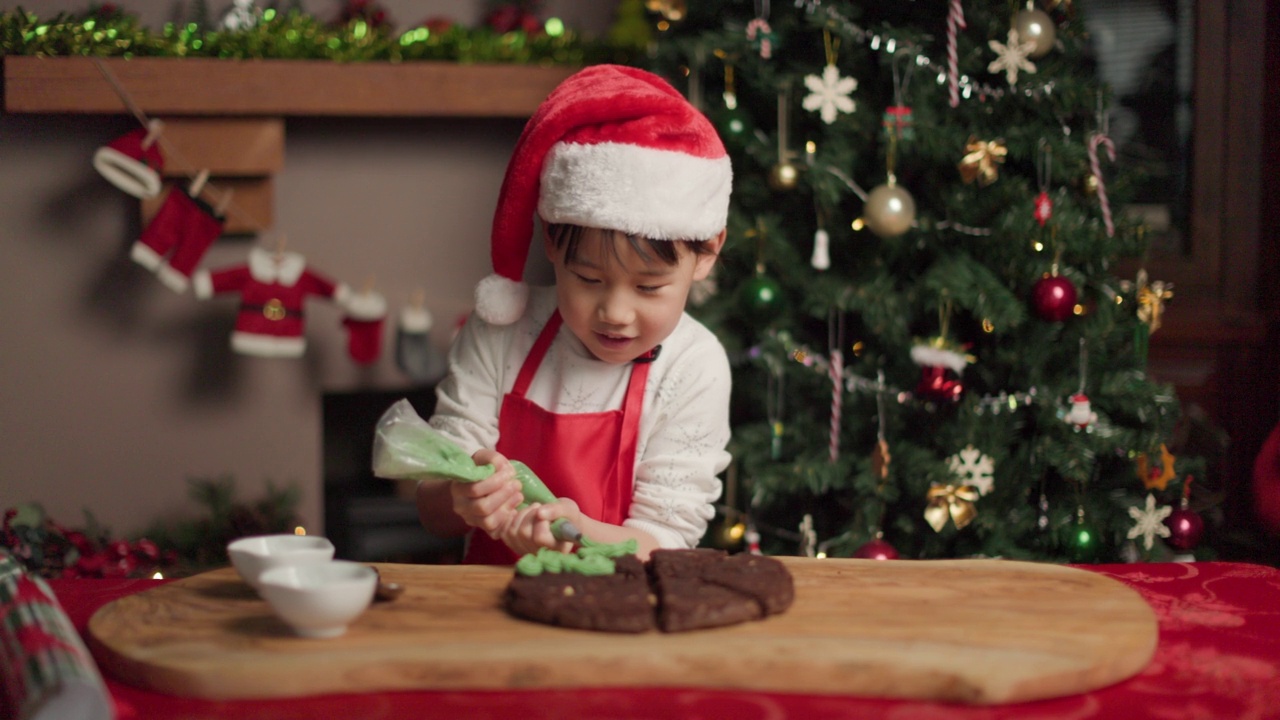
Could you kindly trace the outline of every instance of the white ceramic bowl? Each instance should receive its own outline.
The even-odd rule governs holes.
[[[370,566],[357,562],[339,560],[321,564],[286,566],[266,570],[259,578],[259,591],[279,617],[292,627],[298,635],[313,638],[327,638],[342,635],[349,624],[369,606],[375,593],[378,577],[377,572]]]
[[[335,546],[325,537],[284,534],[243,537],[228,544],[227,553],[233,565],[242,578],[256,589],[261,575],[265,571],[277,567],[325,563],[332,560]]]

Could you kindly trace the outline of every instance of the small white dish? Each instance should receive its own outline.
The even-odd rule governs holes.
[[[349,624],[372,603],[378,580],[378,574],[372,567],[358,562],[338,560],[320,564],[285,566],[269,569],[259,577],[259,591],[279,617],[292,627],[298,635],[311,638],[329,638],[343,635]]]
[[[243,537],[228,544],[227,552],[233,566],[243,579],[257,590],[259,586],[259,579],[263,572],[277,567],[325,563],[332,560],[335,546],[325,537],[285,534]]]

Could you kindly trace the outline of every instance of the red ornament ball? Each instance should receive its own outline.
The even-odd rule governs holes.
[[[1204,529],[1203,518],[1197,513],[1184,506],[1173,511],[1165,520],[1165,524],[1170,531],[1170,536],[1166,539],[1166,543],[1177,550],[1186,551],[1190,550],[1198,544],[1202,536]]]
[[[853,555],[854,558],[879,560],[893,560],[899,558],[899,554],[893,546],[884,540],[876,538],[858,548]]]
[[[1075,286],[1066,277],[1054,275],[1047,275],[1036,282],[1033,288],[1032,298],[1034,307],[1037,313],[1042,319],[1052,322],[1062,322],[1072,317],[1077,300],[1077,292]]]

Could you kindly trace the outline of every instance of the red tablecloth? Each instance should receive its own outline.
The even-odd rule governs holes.
[[[1137,590],[1150,603],[1159,620],[1159,644],[1153,661],[1142,673],[1124,682],[1095,692],[1064,698],[1005,706],[981,707],[867,698],[687,689],[617,689],[455,692],[414,692],[330,695],[291,700],[213,702],[172,697],[136,688],[106,678],[120,720],[302,719],[500,718],[506,720],[629,718],[805,718],[865,718],[951,720],[1098,718],[1280,718],[1280,569],[1235,563],[1094,565],[1085,568],[1116,578]],[[94,610],[119,597],[151,588],[162,580],[62,580],[49,583],[82,635]]]

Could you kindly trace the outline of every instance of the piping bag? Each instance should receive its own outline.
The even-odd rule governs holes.
[[[395,480],[417,480],[446,478],[464,482],[477,482],[491,476],[496,471],[493,464],[477,465],[461,447],[428,425],[406,399],[401,399],[384,412],[375,427],[372,466],[374,476]],[[516,477],[522,485],[524,502],[518,508],[523,508],[534,502],[546,504],[556,501],[556,497],[526,464],[512,459]],[[574,525],[562,517],[551,524],[552,534],[557,540],[577,543],[583,541],[583,535]]]

